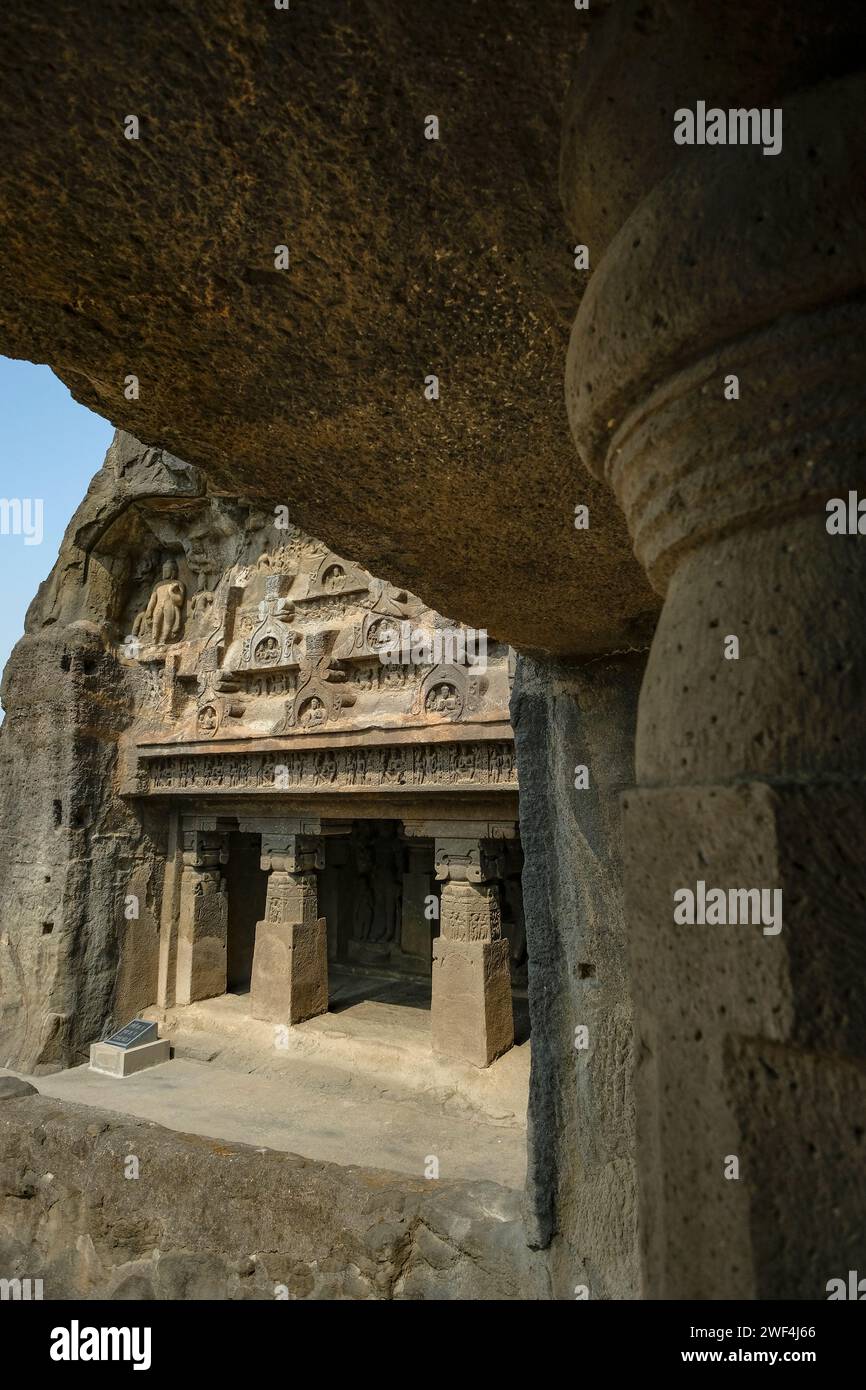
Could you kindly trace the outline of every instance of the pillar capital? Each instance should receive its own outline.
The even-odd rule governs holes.
[[[318,836],[276,830],[263,833],[261,839],[261,867],[266,871],[275,871],[295,875],[315,872],[324,868],[324,843]]]
[[[718,536],[762,524],[772,514],[823,510],[828,497],[854,487],[859,437],[851,422],[860,405],[866,309],[854,299],[866,279],[866,229],[850,190],[850,155],[866,122],[866,101],[859,78],[850,77],[784,100],[784,151],[769,159],[756,147],[684,149],[670,173],[640,202],[608,247],[589,283],[571,334],[566,381],[568,411],[578,452],[590,471],[611,483],[625,514],[636,552],[656,590],[665,594],[672,573],[686,554]],[[725,379],[738,377],[739,398],[724,397]]]
[[[477,884],[471,881],[448,881],[442,889],[440,918],[441,936],[447,941],[470,942],[488,942],[501,940],[501,913],[498,884],[493,883]]]
[[[217,869],[228,862],[228,833],[222,830],[183,826],[181,837],[183,866],[200,871]]]
[[[504,872],[503,841],[515,839],[519,832],[515,821],[423,821],[403,821],[403,832],[407,839],[417,838],[432,839],[435,845],[435,877],[440,882],[461,880],[474,883],[479,883],[502,877]]]
[[[461,881],[471,884],[480,884],[504,876],[504,863],[502,853],[496,842],[476,837],[443,837],[437,836],[435,842],[434,860],[435,864],[435,876],[438,881],[455,883]]]

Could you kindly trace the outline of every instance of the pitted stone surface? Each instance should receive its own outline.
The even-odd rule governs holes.
[[[443,0],[436,7],[328,0],[283,11],[238,0],[204,8],[195,0],[125,0],[105,15],[86,0],[66,0],[61,45],[54,20],[34,6],[6,6],[0,20],[0,202],[4,211],[0,285],[0,352],[49,362],[79,400],[130,432],[202,467],[219,491],[286,500],[302,527],[438,608],[516,645],[557,651],[602,650],[647,636],[659,605],[634,560],[616,503],[604,485],[576,472],[560,384],[568,330],[583,284],[557,194],[560,123],[571,55],[581,44],[586,19],[561,0]],[[574,504],[590,506],[590,530],[573,528]],[[139,115],[140,139],[123,138],[125,114]],[[440,121],[439,141],[424,139],[424,120],[432,112]],[[439,402],[424,398],[424,379],[440,377]],[[274,269],[277,245],[289,246],[290,267]],[[123,395],[128,374],[139,377],[138,400]]]
[[[518,1299],[546,1297],[547,1281],[540,1258],[526,1249],[520,1217],[520,1194],[491,1182],[439,1182],[360,1167],[344,1167],[265,1149],[182,1134],[79,1105],[31,1097],[0,1106],[0,1206],[9,1216],[0,1226],[0,1264],[6,1277],[43,1278],[45,1299],[454,1299]],[[129,1181],[123,1173],[130,1153],[139,1160],[139,1179]]]

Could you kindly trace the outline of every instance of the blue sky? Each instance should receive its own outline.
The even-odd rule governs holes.
[[[0,670],[4,666],[15,643],[22,634],[26,610],[39,585],[52,569],[66,525],[85,493],[90,479],[99,468],[114,432],[110,423],[79,405],[47,366],[0,357],[0,498],[14,505],[0,510],[0,594]],[[39,500],[42,504],[42,542],[26,544],[26,534],[38,536]]]

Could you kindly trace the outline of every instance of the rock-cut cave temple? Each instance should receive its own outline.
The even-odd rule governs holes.
[[[866,261],[864,7],[861,1],[496,0],[258,5],[175,0],[113,6],[68,1],[0,8],[0,352],[50,365],[75,396],[119,431],[37,596],[4,677],[0,767],[0,1063],[25,1077],[0,1077],[0,1265],[88,1295],[271,1297],[278,1281],[305,1297],[412,1298],[825,1299],[828,1281],[866,1266],[866,1079],[863,634],[866,627],[863,401]],[[163,1124],[135,1128],[153,1183],[115,1183],[122,1122],[57,1099],[96,1039],[143,1013],[169,1032],[204,1016],[257,1037],[284,1026],[295,1040],[347,1032],[354,998],[379,1061],[390,1055],[373,992],[413,1003],[413,1077],[459,1079],[435,1114],[459,1127],[465,1095],[488,1101],[522,1064],[520,1176],[425,1178],[426,1128],[408,1167],[238,1145],[222,1155]],[[679,143],[675,113],[702,106],[774,116],[774,145]],[[783,902],[781,930],[675,919],[677,898],[704,891]],[[827,529],[833,499],[854,527]]]
[[[485,1068],[513,1045],[512,986],[525,995],[527,969],[514,748],[507,710],[514,658],[507,646],[475,636],[302,533],[281,508],[209,494],[196,469],[119,433],[68,532],[58,563],[30,611],[26,637],[9,671],[11,718],[5,753],[22,795],[64,752],[71,710],[90,707],[90,723],[110,723],[118,751],[109,791],[94,807],[85,762],[59,799],[38,856],[12,879],[18,919],[7,927],[7,950],[24,970],[24,998],[3,1000],[17,1015],[26,1059],[34,1069],[70,1061],[90,1030],[155,1004],[164,1010],[231,993],[244,994],[252,1018],[295,1025],[327,1011],[329,971],[344,965],[431,981],[431,1048]],[[54,728],[53,744],[38,753],[15,735],[27,686],[30,720],[40,713]],[[89,943],[86,973],[70,954],[83,934]],[[71,626],[81,645],[63,644]]]

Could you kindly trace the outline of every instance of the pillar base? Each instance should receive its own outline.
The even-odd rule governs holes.
[[[177,973],[176,1002],[181,1005],[222,995],[226,990],[227,966],[227,899],[223,881],[218,873],[192,874],[186,869],[182,887],[177,952]]]
[[[627,792],[624,817],[632,972],[645,991],[635,1011],[638,1064],[635,1079],[638,1131],[645,1153],[640,1178],[645,1287],[661,1299],[826,1300],[828,1279],[859,1266],[866,1213],[861,1134],[866,1105],[866,1010],[862,998],[862,912],[866,883],[860,852],[866,826],[861,782],[816,784],[778,781],[639,789]],[[723,924],[675,922],[673,893],[700,881],[729,895],[757,887],[779,891],[777,920],[727,908]],[[735,1181],[727,1170],[732,1156],[739,1162]],[[781,1155],[787,1181],[777,1180]]]
[[[461,942],[438,936],[433,943],[432,1001],[431,1006],[433,1051],[461,1059],[484,1069],[513,1045],[514,1040],[508,941],[500,939],[488,942]]]
[[[325,918],[320,918],[314,922],[288,923],[262,921],[257,924],[251,986],[251,1014],[258,1020],[296,1024],[326,1012],[328,1008],[327,929]]]

